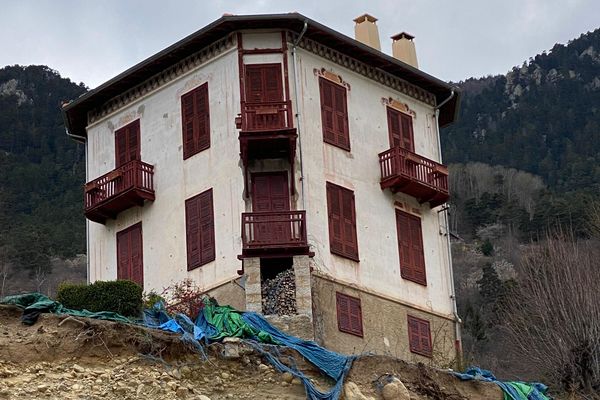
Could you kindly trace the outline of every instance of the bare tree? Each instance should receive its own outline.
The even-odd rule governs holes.
[[[36,283],[36,291],[41,293],[42,284],[43,285],[47,278],[48,273],[48,269],[44,267],[38,265],[37,267],[36,265],[34,272],[34,276],[33,276]]]
[[[600,389],[600,302],[598,292],[600,285],[600,252],[597,247],[588,242],[576,242],[572,235],[559,233],[548,235],[543,243],[533,247],[524,256],[519,272],[518,285],[513,293],[505,299],[505,323],[522,358],[537,368],[539,372],[567,390],[580,391],[591,394]]]
[[[8,246],[2,246],[0,249],[0,298],[4,297],[5,295],[6,282],[11,272],[11,264],[9,254],[9,250]]]

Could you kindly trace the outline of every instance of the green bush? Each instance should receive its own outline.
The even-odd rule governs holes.
[[[123,280],[116,281],[97,281],[90,285],[63,283],[59,286],[57,296],[57,301],[61,302],[65,307],[78,310],[85,309],[92,312],[97,312],[104,311],[115,312],[125,316],[139,316],[142,309],[142,288],[134,282]]]
[[[494,247],[492,243],[491,243],[489,239],[486,239],[482,245],[481,243],[480,250],[484,256],[492,256],[494,251]]]

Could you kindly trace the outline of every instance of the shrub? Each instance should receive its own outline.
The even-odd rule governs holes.
[[[492,243],[491,243],[489,239],[486,239],[480,247],[480,250],[484,256],[490,256],[492,255],[494,251],[494,247]]]
[[[153,290],[147,293],[144,293],[143,298],[143,306],[146,310],[147,309],[153,308],[155,304],[160,302],[161,303],[166,304],[166,302],[164,298],[160,295],[156,293],[157,292]]]
[[[116,281],[97,281],[90,285],[63,283],[59,286],[57,296],[57,301],[61,302],[65,307],[78,310],[87,310],[93,312],[107,311],[114,312],[127,316],[139,316],[142,308],[142,288],[134,282],[123,280]]]

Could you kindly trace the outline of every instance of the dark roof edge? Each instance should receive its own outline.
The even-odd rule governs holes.
[[[282,24],[276,28],[300,32],[306,20],[310,28],[328,36],[333,39],[341,41],[375,59],[379,59],[382,64],[402,70],[397,72],[385,71],[397,76],[401,71],[407,75],[400,77],[435,94],[438,103],[444,100],[455,88],[451,85],[393,57],[368,46],[298,13],[286,14],[230,15],[222,17],[155,54],[129,68],[123,72],[65,105],[62,109],[65,116],[67,130],[74,134],[87,136],[83,119],[87,120],[87,113],[94,105],[85,106],[94,98],[105,93],[109,99],[121,93],[117,87],[133,75],[145,72],[151,72],[145,80],[159,71],[152,72],[152,65],[160,61],[164,61],[184,46],[190,45],[213,33],[220,38],[236,30],[250,29],[244,24],[268,22],[272,25],[277,25],[277,21]],[[448,125],[455,120],[458,107],[459,92],[456,97],[445,104],[440,113],[440,126]],[[423,87],[423,83],[427,83],[429,87]],[[421,85],[414,80],[423,81]],[[374,66],[384,70],[383,66]],[[111,89],[116,92],[111,94]],[[295,27],[292,23],[298,23]],[[140,82],[134,82],[132,86]]]

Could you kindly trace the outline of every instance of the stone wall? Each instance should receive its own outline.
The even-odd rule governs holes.
[[[448,367],[454,364],[456,357],[454,345],[454,323],[450,316],[446,317],[415,308],[391,299],[378,296],[356,287],[349,286],[317,274],[312,274],[313,312],[315,335],[315,340],[325,347],[345,354],[356,354],[370,352],[377,354],[397,357],[405,360],[443,367]],[[336,291],[361,299],[363,338],[339,331],[337,322],[336,301]],[[407,318],[407,314],[430,321],[433,350],[433,357],[430,358],[411,353],[409,348]]]

